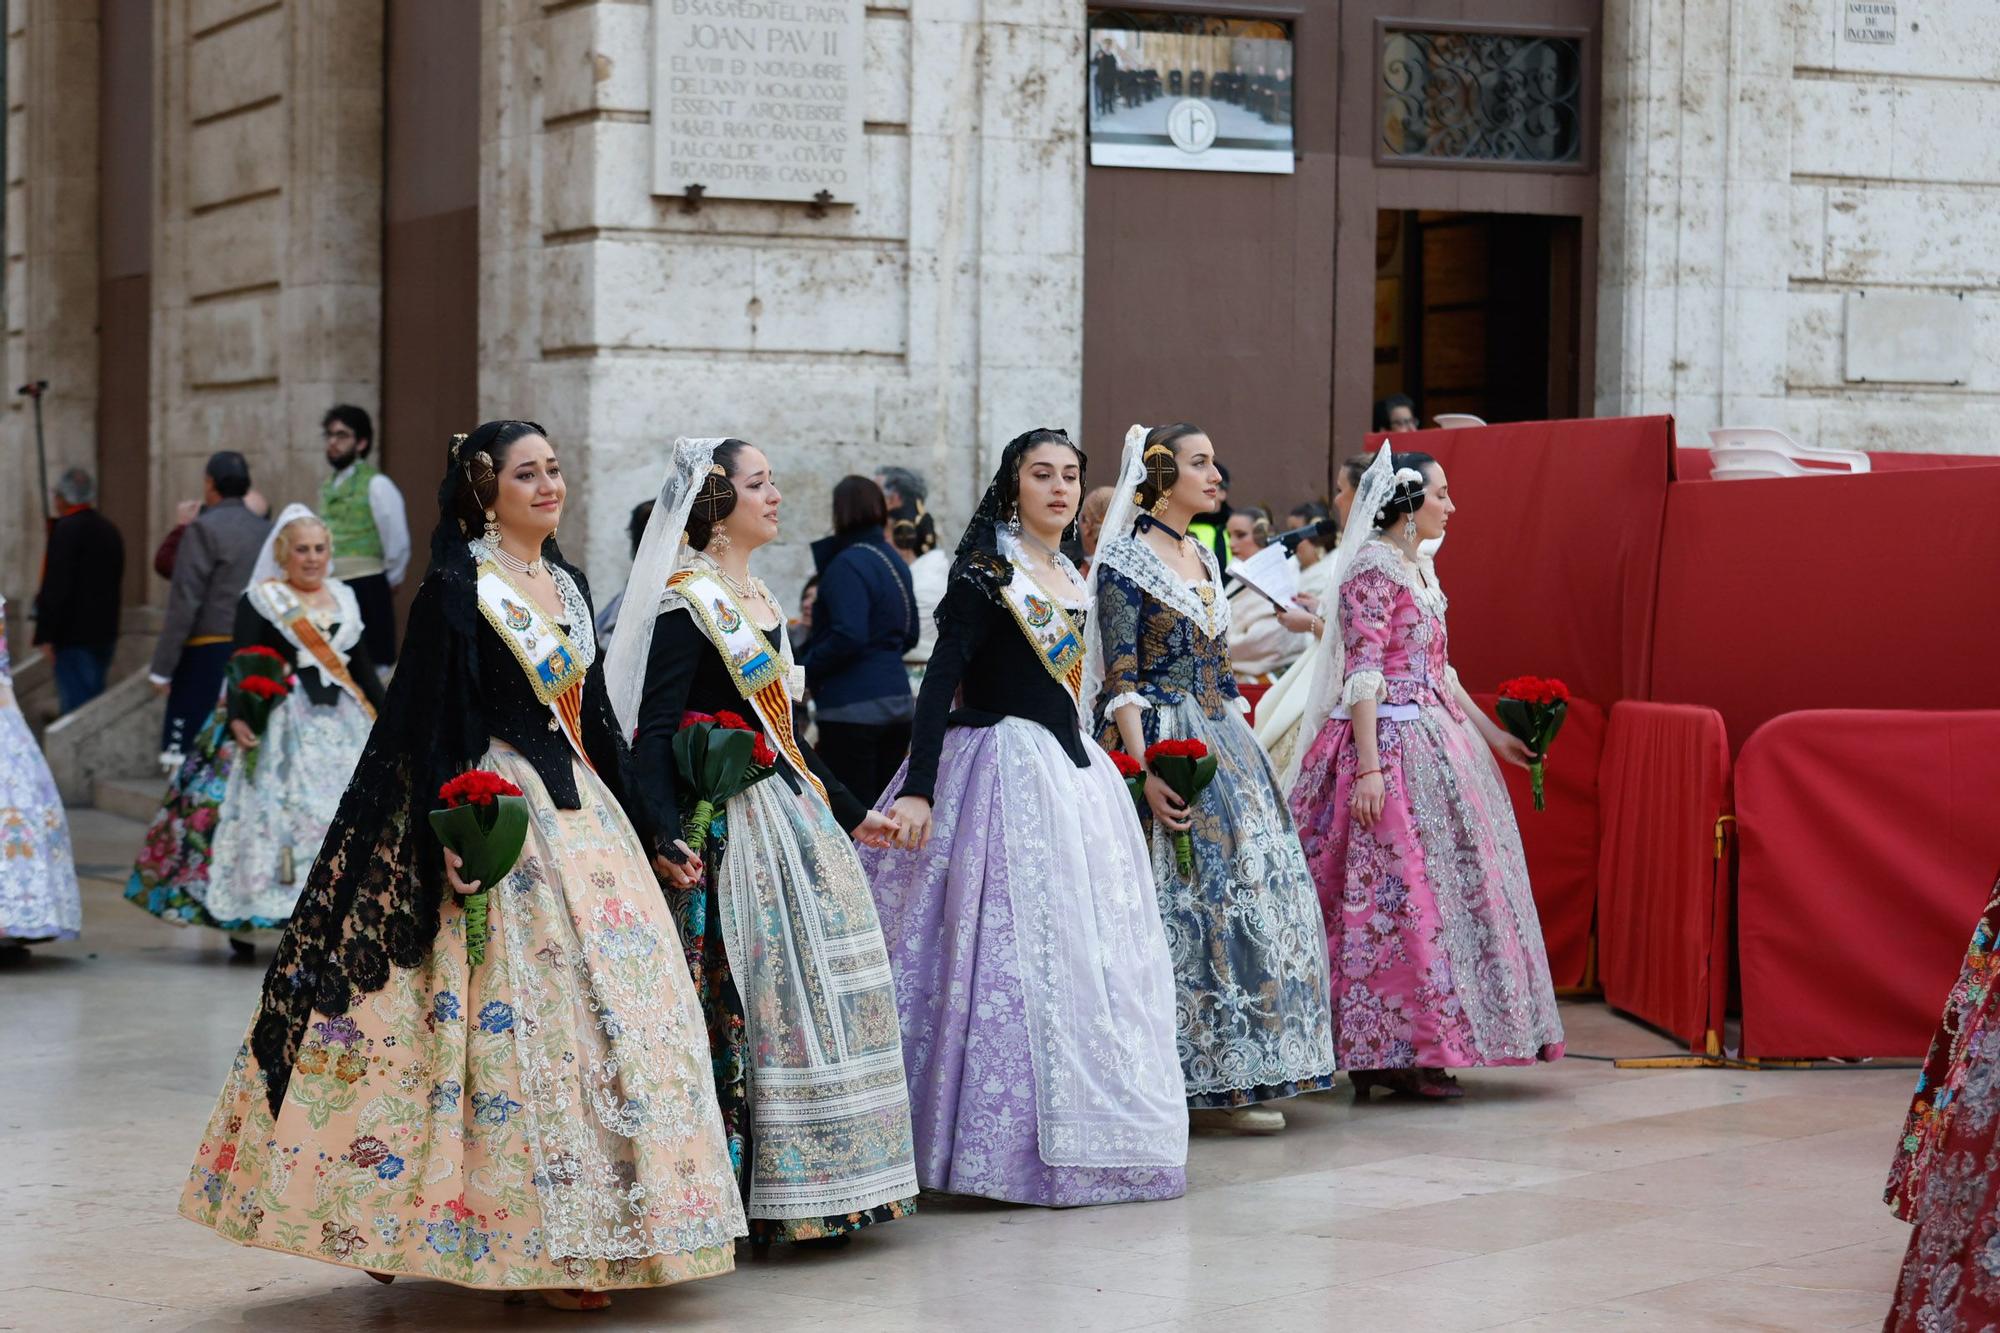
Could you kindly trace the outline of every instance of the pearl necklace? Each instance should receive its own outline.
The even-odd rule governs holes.
[[[496,544],[486,546],[503,567],[515,573],[531,577],[538,576],[546,571],[546,561],[540,557],[531,560],[523,561]]]

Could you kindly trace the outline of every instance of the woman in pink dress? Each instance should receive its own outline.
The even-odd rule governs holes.
[[[1329,931],[1337,1056],[1362,1099],[1374,1088],[1438,1099],[1462,1095],[1448,1069],[1559,1059],[1563,1036],[1516,821],[1493,755],[1525,766],[1531,752],[1477,710],[1448,663],[1444,594],[1421,545],[1442,536],[1453,506],[1443,469],[1425,453],[1391,454],[1386,445],[1363,478],[1335,568],[1337,619],[1320,657],[1301,735],[1312,736],[1290,798]]]

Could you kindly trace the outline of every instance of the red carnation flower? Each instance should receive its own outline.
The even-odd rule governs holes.
[[[265,699],[282,699],[290,692],[285,683],[268,677],[252,675],[245,678],[238,686],[243,692]]]
[[[715,715],[714,721],[719,725],[728,729],[748,731],[757,731],[741,715],[732,711],[722,711]]]
[[[1523,676],[1501,683],[1497,692],[1500,698],[1517,700],[1524,703],[1547,704],[1571,701],[1572,695],[1566,684],[1558,679],[1533,676]]]
[[[696,725],[704,723],[714,723],[718,720],[711,715],[697,711],[689,710],[683,714],[679,729],[684,730]]]
[[[282,662],[286,659],[283,654],[267,646],[261,645],[252,645],[236,651],[234,655],[238,657],[251,656],[267,657]]]
[[[499,797],[506,796],[518,797],[523,794],[519,788],[492,771],[475,769],[459,775],[440,787],[439,798],[449,809],[469,804],[490,805]]]
[[[1121,751],[1110,751],[1109,756],[1121,777],[1130,778],[1138,776],[1144,771],[1141,765],[1129,755]]]
[[[776,766],[777,760],[777,755],[762,735],[758,734],[755,738],[753,752],[753,763],[757,766],[763,768],[771,768]]]

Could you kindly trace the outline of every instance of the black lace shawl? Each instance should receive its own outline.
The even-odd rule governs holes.
[[[1077,454],[1081,473],[1087,473],[1087,456],[1061,429],[1037,428],[1017,436],[1005,446],[995,472],[956,549],[950,579],[969,582],[995,604],[1001,604],[1000,592],[1012,579],[1010,564],[999,548],[999,531],[1014,518],[1019,496],[1019,472],[1026,452],[1043,443],[1062,443]],[[941,629],[947,622],[951,598],[941,600],[936,616]],[[1075,518],[1063,534],[1066,543],[1079,531]],[[1083,490],[1080,475],[1079,513]]]
[[[414,968],[426,959],[439,928],[441,897],[446,890],[441,849],[426,817],[440,785],[482,758],[493,734],[478,689],[480,617],[473,560],[452,509],[462,478],[453,466],[440,489],[440,521],[432,537],[430,562],[411,608],[408,633],[386,699],[263,982],[261,1011],[250,1036],[251,1051],[265,1074],[271,1113],[279,1111],[309,1017],[315,1011],[330,1017],[345,1014],[358,999],[387,985],[391,967]],[[611,709],[594,670],[595,698],[586,700],[585,730],[599,730]],[[564,560],[552,537],[543,547],[543,557],[572,576],[588,602],[588,587],[580,571]]]

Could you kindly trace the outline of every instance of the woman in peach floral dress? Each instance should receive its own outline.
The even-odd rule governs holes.
[[[389,697],[264,983],[263,997],[191,1167],[180,1211],[234,1241],[368,1270],[490,1288],[541,1289],[552,1305],[597,1309],[612,1289],[665,1285],[730,1271],[744,1219],[716,1106],[705,1030],[675,930],[639,835],[620,806],[626,755],[600,676],[587,587],[553,544],[565,483],[540,426],[496,421],[455,442],[440,496],[441,518]],[[444,781],[474,766],[494,771],[522,790],[532,813],[528,839],[516,868],[496,885],[464,885],[425,817]],[[460,894],[488,889],[489,937],[483,962],[469,963]]]

